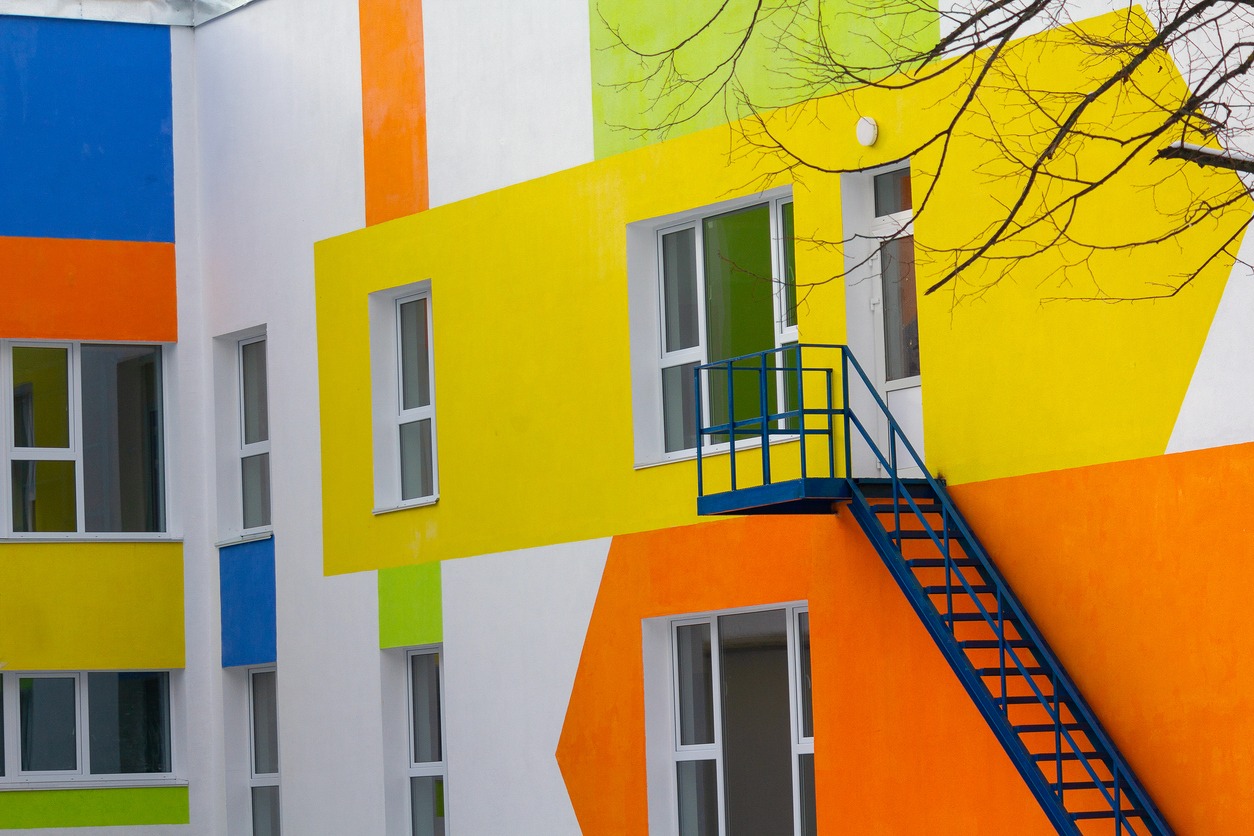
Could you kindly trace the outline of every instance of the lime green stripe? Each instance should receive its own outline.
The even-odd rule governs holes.
[[[380,647],[385,648],[438,643],[442,641],[441,563],[434,563],[378,570],[378,578]]]
[[[130,788],[40,790],[19,789],[0,791],[0,829],[171,824],[188,824],[189,818],[188,787],[146,787]]]

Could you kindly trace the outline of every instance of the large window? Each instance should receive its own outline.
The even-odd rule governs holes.
[[[161,532],[166,531],[162,363],[162,347],[147,345],[12,342],[0,344],[0,375],[5,381],[6,402],[0,420],[5,426],[9,500],[4,518],[8,535],[68,536],[90,534]]]
[[[239,442],[242,526],[245,531],[267,527],[271,525],[267,366],[266,337],[241,340],[238,345],[240,420]]]
[[[382,511],[433,503],[438,496],[434,380],[433,338],[430,291],[425,284],[373,295],[371,299],[372,359],[372,377],[374,392],[375,508]]]
[[[650,774],[650,781],[665,783],[668,793],[650,793],[651,804],[668,798],[669,814],[650,815],[654,824],[669,823],[665,831],[685,836],[724,836],[743,833],[794,834],[804,836],[815,833],[814,753],[809,641],[809,613],[802,605],[672,619],[667,624],[670,653],[670,734],[667,775]]]
[[[732,392],[726,385],[726,375],[711,375],[703,386],[700,404],[694,388],[694,369],[699,365],[784,346],[797,342],[797,300],[792,199],[785,191],[761,199],[735,201],[722,206],[676,216],[651,226],[638,224],[629,229],[629,265],[633,297],[633,361],[634,397],[645,416],[637,419],[637,458],[643,463],[684,456],[695,447],[697,414],[712,423],[725,423],[730,413],[739,421],[761,414],[758,375],[751,371],[736,374]],[[772,410],[787,397],[783,375],[768,383],[768,408]],[[651,300],[642,304],[640,283],[652,283]],[[650,236],[646,243],[638,237],[643,230]],[[643,257],[647,248],[653,263]]]
[[[250,782],[252,825],[252,836],[277,836],[281,833],[280,822],[280,804],[276,672],[273,668],[249,670],[250,758]]]
[[[45,782],[97,782],[120,779],[159,780],[173,778],[169,675],[168,671],[130,672],[6,672],[0,676],[0,787]]]
[[[412,651],[409,655],[409,765],[411,836],[443,836],[447,833],[446,794],[447,772],[443,745],[441,653],[437,647]]]

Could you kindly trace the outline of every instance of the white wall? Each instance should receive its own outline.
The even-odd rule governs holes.
[[[593,160],[590,43],[587,0],[529,0],[525,2],[502,2],[498,0],[423,0],[431,206],[441,205]]]
[[[262,0],[195,30],[200,188],[200,257],[205,281],[207,325],[197,339],[206,353],[212,337],[264,324],[267,334],[273,511],[276,551],[279,719],[283,826],[285,833],[334,836],[383,832],[383,812],[376,584],[373,572],[334,578],[323,577],[313,258],[314,241],[364,226],[358,4],[341,0]],[[225,761],[239,762],[241,726],[234,719],[222,733],[227,745],[213,767],[225,775]],[[214,391],[208,357],[203,361],[203,392]],[[242,703],[235,698],[222,710],[239,711]],[[213,531],[204,539],[212,544],[222,532]],[[217,570],[215,553],[203,557]]]
[[[512,836],[558,836],[580,832],[555,755],[586,633],[611,541],[604,539],[449,561],[442,565],[449,829],[456,834],[508,834]]]

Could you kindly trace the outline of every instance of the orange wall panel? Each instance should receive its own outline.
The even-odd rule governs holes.
[[[808,599],[811,619],[819,832],[885,834],[1051,834],[1053,829],[856,524],[847,514],[837,517],[759,517],[614,538],[589,628],[557,755],[582,831],[589,836],[647,833],[647,799],[641,620],[652,617]]]
[[[370,225],[416,213],[428,208],[428,172],[421,0],[359,0],[366,207],[366,223]]]
[[[119,340],[172,342],[177,339],[177,320],[174,243],[0,237],[0,265],[5,301],[0,307],[0,337],[20,339]]]
[[[970,484],[952,488],[960,507],[1177,833],[1203,835],[1248,832],[1254,817],[1254,643],[1250,642],[1251,592],[1254,588],[1254,524],[1248,509],[1254,506],[1254,443]]]

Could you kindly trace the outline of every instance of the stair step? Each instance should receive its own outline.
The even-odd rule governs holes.
[[[947,592],[951,592],[955,594],[968,594],[967,589],[959,583],[954,583],[947,587],[944,585],[931,585],[923,587],[923,591],[927,594],[944,594]],[[995,588],[989,585],[979,584],[973,584],[970,590],[976,594],[995,593]]]
[[[978,621],[982,622],[986,620],[983,614],[978,612],[961,612],[949,614],[941,614],[940,618],[945,621],[967,622]],[[990,612],[989,616],[995,623],[997,620],[997,612]],[[1011,617],[1005,619],[1005,623],[1011,623]]]
[[[905,530],[903,531],[886,531],[890,539],[899,540],[931,540],[934,534],[925,530]],[[936,539],[944,539],[942,532],[934,530]],[[950,536],[950,542],[954,541],[957,538]]]
[[[995,639],[983,639],[979,640],[973,640],[959,641],[959,646],[965,649],[975,650],[992,649],[999,649],[1003,643]],[[1022,639],[1007,639],[1004,643],[1004,647],[1018,649],[1032,648],[1032,644],[1028,640]]]
[[[1041,724],[1031,724],[1017,725],[1013,726],[1014,731],[1019,734],[1045,732],[1053,732],[1057,729],[1054,723],[1043,723]],[[1068,731],[1077,732],[1085,731],[1085,727],[1081,724],[1077,723],[1063,723],[1060,728]]]
[[[1003,668],[998,667],[976,668],[977,675],[983,676],[1001,676]],[[1033,676],[1042,675],[1046,675],[1050,672],[1047,668],[1038,666],[1025,666],[1027,674]],[[1018,676],[1022,675],[1020,668],[1012,664],[1007,666],[1004,670],[1006,676]]]
[[[1090,780],[1078,781],[1063,781],[1062,786],[1064,793],[1070,791],[1076,791],[1095,790],[1101,787],[1112,791],[1114,787],[1114,779],[1104,779],[1099,782]],[[1051,787],[1056,789],[1058,785],[1057,782],[1050,782]]]
[[[1093,751],[1087,751],[1079,753],[1071,751],[1059,753],[1052,752],[1033,754],[1030,755],[1031,759],[1036,762],[1046,763],[1058,760],[1069,761],[1077,761],[1081,759],[1081,755],[1085,760],[1095,760],[1104,761],[1104,757],[1100,753]]]
[[[856,480],[857,485],[864,497],[877,499],[891,498],[893,491],[893,480],[889,478],[868,478]],[[934,494],[926,479],[914,478],[898,479],[897,493],[908,492],[917,502],[922,496],[932,500]]]
[[[890,503],[874,503],[869,506],[872,512],[876,514],[887,514],[899,510],[903,514],[915,514],[914,509],[907,503],[903,501],[896,504]],[[925,514],[941,514],[942,506],[938,503],[915,500],[918,510]]]
[[[1001,703],[1003,701],[1009,705],[1033,705],[1052,706],[1052,695],[1045,695],[1047,700],[1043,701],[1034,694],[1028,695],[1020,695],[1003,697],[995,695],[991,695],[995,702]]]
[[[1073,821],[1086,820],[1111,819],[1115,818],[1116,812],[1112,809],[1089,811],[1077,812],[1068,814]],[[1135,808],[1121,811],[1124,818],[1139,818],[1143,816],[1143,811]]]
[[[909,558],[904,561],[911,569],[926,568],[945,568],[946,562],[944,558]],[[978,568],[979,564],[977,560],[970,558],[952,558],[947,565],[963,568]]]

